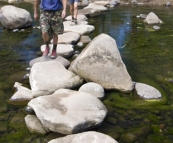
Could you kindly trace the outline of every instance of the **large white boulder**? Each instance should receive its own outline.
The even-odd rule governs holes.
[[[117,90],[125,92],[130,92],[133,88],[133,86],[131,78],[127,71],[126,67],[123,62],[121,58],[120,54],[115,41],[113,38],[108,35],[104,34],[100,34],[100,35],[94,38],[80,54],[71,64],[69,68],[69,70],[70,70],[78,75],[82,76],[85,80],[89,82],[91,81],[99,84],[108,90]]]
[[[32,66],[30,76],[29,74],[29,79],[32,91],[46,91],[50,93],[51,93],[59,89],[64,88],[70,89],[76,87],[76,86],[80,86],[83,82],[83,78],[79,77],[81,76],[76,75],[70,71],[67,70],[62,64],[57,61],[51,61],[47,62],[40,62],[36,63]]]
[[[3,26],[4,27],[8,29],[24,28],[28,27],[32,25],[32,19],[30,13],[24,9],[18,8],[14,6],[10,5],[5,5],[7,6],[3,6],[0,11],[1,11],[0,16],[0,20]]]
[[[32,108],[35,112],[37,117],[43,125],[46,129],[47,128],[52,131],[57,132],[64,134],[68,134],[77,133],[88,129],[91,128],[99,126],[103,121],[107,113],[107,109],[106,108],[101,101],[92,95],[87,93],[76,91],[65,89],[59,89],[51,95],[47,96],[43,96],[33,99],[28,103],[28,107]]]
[[[144,21],[145,22],[149,24],[152,24],[163,23],[162,20],[160,20],[156,14],[152,12],[150,12],[147,16]]]
[[[68,136],[55,139],[52,140],[47,143],[119,143],[111,137],[102,133],[97,132],[93,131],[87,131],[89,132],[78,133],[80,134],[68,135]]]

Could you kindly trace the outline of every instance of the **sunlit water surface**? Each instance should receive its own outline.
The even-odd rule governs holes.
[[[116,139],[118,142],[127,143],[135,142],[136,143],[169,143],[173,142],[173,113],[172,109],[173,99],[173,65],[172,67],[173,59],[172,52],[173,54],[173,15],[171,7],[157,7],[123,6],[118,6],[99,16],[88,20],[90,24],[95,26],[95,31],[89,35],[92,39],[101,33],[106,33],[115,39],[123,60],[133,81],[145,83],[155,87],[162,93],[163,97],[161,101],[144,101],[140,99],[133,93],[128,94],[110,91],[106,91],[106,96],[103,101],[108,110],[108,115],[101,126],[93,130],[101,132],[109,135]],[[16,81],[22,83],[24,86],[29,87],[28,79],[24,79],[24,75],[28,73],[27,69],[29,61],[41,55],[40,52],[40,46],[42,42],[40,31],[35,29],[30,28],[23,32],[14,33],[6,30],[0,27],[0,142],[5,143],[40,143],[45,142],[51,138],[59,137],[64,135],[49,135],[43,136],[30,134],[24,122],[24,117],[28,114],[25,110],[26,105],[22,106],[18,106],[9,104],[8,100],[14,93],[13,85]],[[143,23],[143,19],[136,18],[137,15],[142,14],[147,14],[154,11],[165,24],[159,25],[161,29],[157,31],[153,30],[152,26]],[[17,4],[16,6],[27,9],[33,17],[33,5],[28,3]],[[83,49],[75,47],[75,49],[80,51]],[[38,24],[37,22],[33,22],[33,26]],[[0,5],[5,5],[6,3],[1,2]]]

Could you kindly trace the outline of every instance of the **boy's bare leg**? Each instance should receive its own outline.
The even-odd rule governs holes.
[[[53,34],[53,47],[52,51],[51,58],[54,59],[57,57],[57,51],[56,51],[58,40],[58,35],[57,34]]]
[[[49,37],[48,32],[42,32],[42,35],[43,41],[46,45],[45,51],[44,51],[42,56],[47,56],[49,52]]]

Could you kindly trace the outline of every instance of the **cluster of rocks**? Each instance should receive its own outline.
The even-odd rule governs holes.
[[[120,3],[124,5],[130,5],[128,4],[136,5],[140,5],[138,6],[143,5],[160,5],[171,6],[173,2],[172,0],[167,1],[159,0],[132,0],[124,1],[126,0],[121,0],[121,2]]]
[[[141,14],[136,16],[137,18],[141,18],[144,19],[144,23],[146,23],[150,25],[152,25],[153,29],[155,30],[159,30],[160,28],[160,24],[163,24],[163,21],[159,19],[159,18],[155,13],[151,12],[147,15],[145,14]],[[157,25],[154,24],[159,24],[159,26]]]
[[[104,90],[114,90],[122,92],[129,92],[136,91],[136,94],[143,99],[160,99],[162,96],[158,90],[146,84],[133,82],[123,62],[115,40],[108,35],[103,33],[97,36],[92,40],[86,35],[95,30],[94,26],[88,24],[86,15],[92,16],[107,10],[105,6],[95,3],[91,3],[83,9],[79,11],[78,19],[78,23],[77,25],[72,22],[70,16],[67,17],[64,25],[65,33],[59,36],[57,51],[58,57],[52,61],[49,54],[48,57],[40,57],[32,60],[29,64],[31,68],[29,76],[29,81],[31,89],[26,88],[20,83],[15,83],[14,87],[16,87],[17,91],[10,99],[11,103],[28,101],[28,109],[34,112],[34,115],[27,115],[25,118],[26,125],[31,133],[35,133],[45,134],[51,132],[56,132],[67,135],[66,137],[51,140],[50,143],[65,143],[70,140],[75,143],[80,142],[116,143],[114,139],[106,135],[96,132],[83,132],[85,131],[100,126],[103,122],[107,114],[107,109],[100,99],[102,99],[105,95]],[[80,42],[89,43],[74,60],[73,62],[68,61],[65,57],[72,57],[75,53],[72,45]],[[44,51],[45,45],[41,45],[41,51]],[[49,45],[52,49],[52,44]],[[78,89],[80,90],[73,90]]]

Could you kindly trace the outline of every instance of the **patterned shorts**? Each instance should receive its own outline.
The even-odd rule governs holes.
[[[49,31],[53,33],[59,35],[57,34],[62,34],[64,30],[63,21],[61,16],[62,12],[62,10],[54,11],[47,11],[40,9],[40,24],[42,32],[49,32]]]

